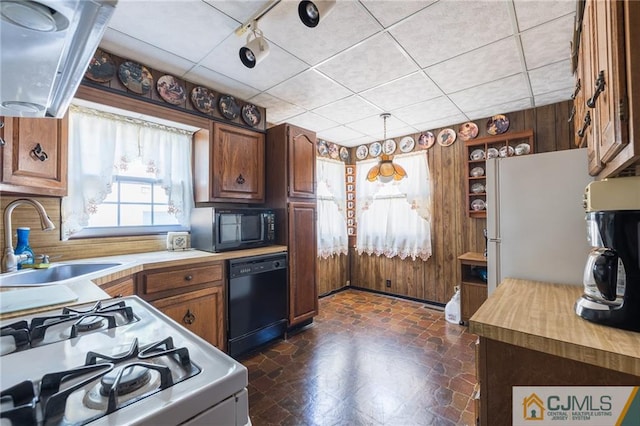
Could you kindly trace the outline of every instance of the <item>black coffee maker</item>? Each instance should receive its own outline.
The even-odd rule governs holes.
[[[584,272],[584,293],[575,304],[576,313],[587,320],[618,328],[636,331],[640,331],[640,176],[634,177],[610,179],[591,183],[585,193],[585,202],[588,239],[592,248],[587,260]]]

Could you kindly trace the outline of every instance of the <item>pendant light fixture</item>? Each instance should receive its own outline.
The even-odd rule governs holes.
[[[382,153],[380,162],[370,169],[367,175],[367,181],[373,182],[377,180],[384,183],[394,180],[398,181],[407,177],[406,171],[399,165],[392,162],[392,157],[384,153]],[[386,120],[390,117],[391,113],[384,113],[379,116],[384,119],[384,134],[383,145],[387,138],[386,133]]]

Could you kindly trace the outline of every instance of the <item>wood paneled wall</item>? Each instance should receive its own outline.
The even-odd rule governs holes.
[[[436,143],[428,152],[428,159],[433,185],[432,257],[427,261],[359,255],[351,248],[350,263],[345,259],[319,259],[318,275],[323,287],[321,294],[344,287],[345,275],[353,286],[443,304],[450,299],[460,279],[457,257],[468,251],[482,252],[486,246],[482,231],[486,226],[486,219],[474,219],[466,216],[465,195],[465,166],[466,158],[463,140],[457,140],[450,147],[443,147]],[[551,105],[507,114],[510,121],[509,133],[533,128],[537,153],[569,149],[573,147],[572,125],[568,121],[571,109],[571,102],[567,101]],[[488,136],[486,129],[487,118],[474,121],[479,127],[479,137]],[[461,123],[452,123],[449,127],[457,130]],[[386,280],[391,280],[391,288],[386,287]],[[430,130],[436,135],[441,129]],[[419,134],[412,135],[416,141]]]

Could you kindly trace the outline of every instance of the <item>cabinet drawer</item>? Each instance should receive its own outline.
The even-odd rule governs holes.
[[[121,297],[134,295],[136,294],[135,287],[135,282],[133,277],[125,277],[125,278],[100,285],[100,288],[110,295],[112,297]]]
[[[214,265],[202,267],[187,268],[162,272],[152,273],[148,273],[143,276],[143,294],[149,294],[156,293],[175,289],[181,286],[190,286],[223,280],[223,272],[222,263]]]

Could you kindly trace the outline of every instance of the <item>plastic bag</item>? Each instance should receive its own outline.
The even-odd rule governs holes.
[[[456,324],[460,324],[461,317],[460,308],[460,291],[458,287],[455,287],[455,292],[451,299],[445,306],[445,317],[446,321]]]

